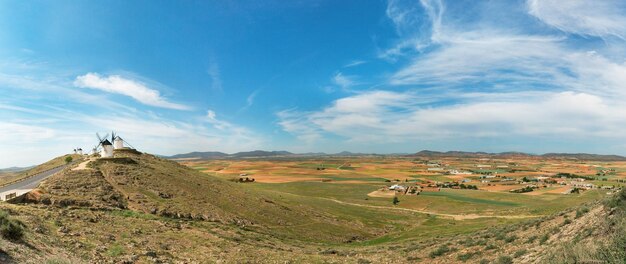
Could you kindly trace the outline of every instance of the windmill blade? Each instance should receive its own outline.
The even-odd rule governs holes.
[[[115,133],[113,130],[111,133],[111,142],[113,143],[115,139]]]
[[[101,136],[98,134],[100,133],[96,133],[98,139],[100,143],[101,142],[103,141],[103,140]]]

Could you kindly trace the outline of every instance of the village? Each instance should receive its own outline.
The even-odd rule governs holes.
[[[557,167],[563,165],[554,163],[552,167],[542,168],[532,168],[527,165],[521,165],[515,162],[482,158],[474,161],[457,159],[444,161],[430,160],[423,161],[413,167],[411,171],[419,174],[423,177],[388,180],[394,183],[390,186],[385,185],[375,192],[374,196],[411,195],[418,195],[423,192],[440,192],[443,188],[454,189],[479,190],[495,192],[522,193],[535,195],[543,193],[564,194],[580,193],[592,189],[599,189],[606,190],[608,195],[619,189],[624,180],[616,177],[616,169],[605,169],[598,165],[575,165],[581,175],[570,172],[559,172]],[[563,168],[566,171],[572,170]]]

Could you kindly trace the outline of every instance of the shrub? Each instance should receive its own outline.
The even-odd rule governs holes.
[[[11,240],[20,240],[23,238],[25,225],[19,220],[11,219],[6,211],[0,211],[0,234],[5,238]]]
[[[563,223],[563,225],[567,225],[572,223],[573,222],[569,219],[565,219]]]
[[[585,214],[589,211],[589,208],[585,207],[581,208],[576,211],[576,215],[575,218],[579,218]]]
[[[504,240],[506,243],[510,243],[516,240],[518,238],[514,235],[512,235],[510,236],[505,238]]]
[[[392,202],[395,206],[396,205],[400,202],[398,198],[396,197],[394,197]]]
[[[464,262],[468,260],[477,255],[479,255],[482,253],[479,251],[475,251],[477,252],[470,252],[463,254],[458,255],[457,258],[459,260]]]
[[[489,264],[490,263],[489,260],[485,259],[481,259],[479,263],[482,264]]]
[[[69,264],[71,263],[67,260],[62,259],[58,258],[52,258],[54,259],[49,259],[44,263],[49,264]]]
[[[436,249],[429,254],[430,257],[433,258],[444,255],[445,254],[453,250],[453,249],[449,247],[446,245],[442,245]]]
[[[549,234],[545,234],[540,238],[539,242],[542,246],[549,238]]]
[[[513,259],[509,256],[500,256],[495,262],[495,263],[500,264],[511,264],[513,263]]]
[[[514,253],[514,258],[518,258],[526,254],[527,252],[527,250],[523,249],[519,250]]]
[[[73,157],[69,156],[68,155],[65,159],[65,162],[68,163],[72,162],[73,161]]]
[[[497,248],[497,246],[493,245],[494,244],[490,244],[486,246],[485,249],[486,250],[498,249]]]
[[[527,239],[526,243],[533,243],[537,238],[537,236],[531,236]]]

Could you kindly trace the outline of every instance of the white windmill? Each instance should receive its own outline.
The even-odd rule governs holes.
[[[123,149],[124,147],[124,140],[113,132],[112,133],[112,137],[113,145],[114,149]]]
[[[104,137],[100,137],[100,136],[97,132],[96,134],[99,141],[98,145],[93,149],[96,154],[98,150],[101,146],[100,155],[103,158],[113,157],[113,146],[111,142],[107,139],[108,135],[107,133]]]

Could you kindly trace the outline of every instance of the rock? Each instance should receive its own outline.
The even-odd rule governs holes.
[[[46,230],[44,228],[40,227],[36,227],[32,230],[37,233],[44,234],[46,233]]]
[[[157,253],[154,251],[147,251],[143,254],[148,257],[157,258]]]
[[[64,233],[64,234],[69,232],[70,231],[69,228],[68,228],[65,226],[61,226],[58,230],[58,232],[63,233]]]

